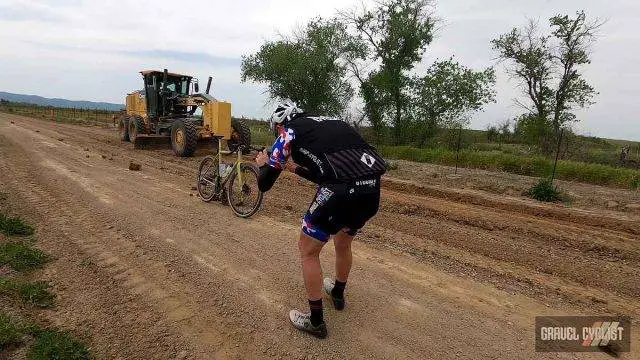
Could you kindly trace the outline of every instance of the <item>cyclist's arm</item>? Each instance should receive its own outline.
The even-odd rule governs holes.
[[[269,191],[279,176],[282,171],[274,168],[267,164],[265,164],[259,168],[258,188],[261,192],[265,192]]]
[[[315,183],[317,181],[316,180],[310,170],[305,167],[297,165],[294,165],[295,167],[293,171],[296,175],[301,177],[307,180]]]
[[[280,129],[280,135],[276,140],[272,148],[271,154],[267,163],[260,167],[260,172],[258,180],[258,186],[261,192],[269,191],[282,171],[283,171],[290,156],[290,152],[291,142],[295,137],[293,129]]]

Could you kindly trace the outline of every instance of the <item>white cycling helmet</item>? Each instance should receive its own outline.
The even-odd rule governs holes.
[[[285,100],[277,106],[270,119],[270,126],[271,130],[275,129],[276,125],[281,124],[291,119],[292,115],[304,112],[303,110],[297,107],[294,101],[289,100]]]

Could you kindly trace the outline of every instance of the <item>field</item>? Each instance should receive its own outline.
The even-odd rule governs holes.
[[[640,316],[640,193],[632,190],[560,181],[560,185],[576,199],[570,204],[541,204],[520,195],[536,179],[513,174],[475,169],[454,170],[450,167],[402,161],[384,180],[380,213],[356,240],[353,272],[348,285],[348,311],[341,313],[326,309],[330,337],[321,343],[291,329],[285,317],[288,309],[305,307],[296,240],[302,214],[313,196],[313,185],[285,173],[267,197],[260,212],[250,220],[237,219],[225,205],[202,203],[193,189],[195,171],[204,149],[193,158],[175,158],[169,150],[133,150],[130,144],[118,141],[115,128],[58,123],[8,114],[0,114],[0,191],[7,196],[3,203],[38,229],[39,247],[53,258],[42,275],[58,296],[58,311],[41,314],[68,332],[87,340],[97,358],[231,358],[441,358],[478,359],[607,359],[605,354],[546,354],[533,352],[533,318],[539,315],[588,314],[624,314],[636,319]],[[321,256],[326,274],[332,274],[332,245],[328,245]],[[633,328],[632,351],[640,346],[639,327]],[[139,173],[126,170],[131,160],[143,165]],[[637,350],[621,358],[637,359]]]

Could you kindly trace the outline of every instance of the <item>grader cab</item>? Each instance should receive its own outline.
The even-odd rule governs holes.
[[[141,72],[143,78],[144,88],[126,95],[126,114],[119,119],[119,133],[121,140],[133,143],[136,149],[155,139],[170,139],[172,149],[177,156],[186,157],[193,154],[199,141],[213,138],[226,140],[229,150],[234,151],[241,145],[247,145],[247,149],[251,142],[250,130],[243,121],[231,118],[231,103],[219,101],[209,94],[212,78],[209,77],[205,94],[199,93],[198,81],[193,76],[171,73],[164,69],[164,71],[149,70]]]

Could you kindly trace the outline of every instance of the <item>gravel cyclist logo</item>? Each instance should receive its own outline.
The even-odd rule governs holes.
[[[562,316],[560,317],[536,317],[536,336],[535,349],[539,352],[591,352],[602,351],[611,353],[630,352],[630,335],[631,327],[630,320],[622,317]]]

